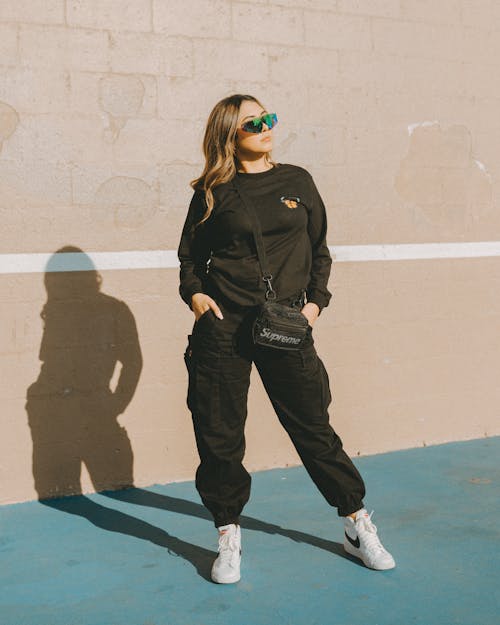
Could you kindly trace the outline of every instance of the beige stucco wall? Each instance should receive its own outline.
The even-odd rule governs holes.
[[[43,327],[40,313],[46,300],[43,271],[5,270],[5,254],[51,253],[68,244],[86,251],[176,250],[191,191],[187,183],[201,172],[201,143],[206,117],[217,100],[233,92],[252,93],[279,115],[273,155],[277,161],[301,164],[311,171],[327,207],[329,223],[328,243],[336,250],[348,245],[500,241],[498,142],[500,85],[495,81],[500,55],[500,3],[469,0],[273,0],[251,3],[217,0],[2,0],[0,7],[0,252],[2,397],[4,409],[0,423],[0,504],[36,498],[31,463],[32,442],[25,406],[26,391],[40,371],[39,351]],[[334,261],[329,287],[335,295],[315,325],[316,347],[329,373],[332,391],[331,420],[352,455],[500,434],[500,297],[500,257]],[[131,440],[135,484],[140,485],[193,478],[197,460],[186,398],[187,376],[182,356],[194,317],[178,296],[178,268],[102,270],[102,292],[125,302],[135,318],[144,365],[134,399],[119,420]],[[250,471],[299,463],[275,417],[255,368],[250,387],[246,466]],[[83,490],[93,489],[83,470]]]

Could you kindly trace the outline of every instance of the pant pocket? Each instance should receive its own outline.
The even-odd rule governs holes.
[[[193,348],[193,337],[191,333],[188,337],[188,343],[183,355],[185,364],[188,374],[188,385],[186,401],[187,405],[190,410],[193,410],[195,393],[195,354]]]
[[[299,386],[309,406],[309,413],[311,420],[317,423],[328,423],[328,418],[327,411],[332,399],[329,376],[323,362],[317,353],[314,345],[309,345],[301,352],[303,382]]]
[[[193,345],[192,334],[190,334],[186,337],[188,338],[188,343],[184,352],[184,360],[187,370],[189,371],[192,365],[193,361]]]
[[[210,319],[213,317],[214,313],[212,309],[208,308],[205,312],[203,312],[199,318],[195,321],[195,325],[201,324],[207,320],[205,319]]]

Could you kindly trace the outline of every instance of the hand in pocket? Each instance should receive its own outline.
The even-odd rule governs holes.
[[[192,305],[192,309],[195,315],[195,320],[198,321],[202,315],[206,313],[211,309],[219,319],[223,319],[222,313],[219,307],[215,301],[211,297],[206,294],[202,293],[194,293],[191,299]]]

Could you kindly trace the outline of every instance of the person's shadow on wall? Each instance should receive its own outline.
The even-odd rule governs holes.
[[[133,493],[143,491],[134,488],[133,450],[127,433],[116,418],[125,411],[135,393],[142,369],[143,362],[135,319],[125,303],[100,291],[102,280],[91,260],[79,247],[65,246],[53,254],[48,263],[44,277],[47,299],[41,313],[44,325],[39,357],[42,363],[37,379],[28,387],[25,406],[33,444],[32,467],[35,487],[40,503],[52,509],[83,517],[99,528],[150,541],[191,562],[202,576],[207,579],[213,552],[181,540],[165,531],[131,515],[104,506],[82,494],[81,469],[85,465],[95,490],[113,496],[117,491],[126,492],[125,500]],[[117,365],[121,368],[114,393],[109,387]]]
[[[27,390],[26,410],[33,443],[32,465],[35,487],[39,499],[81,494],[81,466],[85,464],[95,491],[133,486],[133,451],[126,431],[116,418],[125,411],[135,392],[142,368],[142,356],[134,317],[125,303],[99,291],[102,280],[89,257],[76,247],[67,246],[57,251],[48,261],[44,278],[48,298],[41,313],[44,325],[39,357],[42,363],[38,378]],[[114,393],[109,386],[118,362],[122,367]],[[69,267],[79,270],[64,271]]]

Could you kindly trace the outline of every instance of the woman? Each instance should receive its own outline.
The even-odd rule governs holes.
[[[297,165],[277,163],[271,159],[273,125],[277,124],[277,114],[267,113],[258,100],[250,95],[235,94],[219,101],[209,115],[203,145],[206,162],[202,175],[190,183],[194,190],[178,249],[180,265],[180,295],[196,316],[184,356],[189,376],[187,404],[191,412],[200,462],[196,474],[196,487],[219,532],[219,552],[212,568],[212,581],[232,584],[240,579],[241,535],[238,517],[249,498],[251,477],[242,465],[245,447],[244,431],[251,366],[254,361],[277,416],[289,435],[309,475],[330,505],[345,519],[344,549],[371,568],[381,570],[395,567],[393,557],[384,549],[363,503],[365,488],[362,478],[343,448],[341,439],[330,426],[327,409],[331,401],[328,374],[315,349],[312,328],[322,309],[328,305],[331,295],[327,288],[332,261],[326,242],[327,223],[325,207],[309,172]],[[256,253],[251,222],[231,181],[235,176],[255,205],[278,301],[299,308],[309,323],[306,345],[300,350],[283,350],[252,344],[251,327],[266,291]]]

